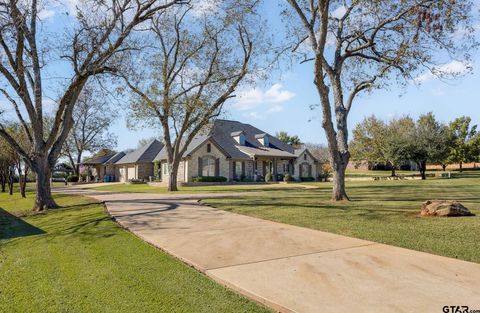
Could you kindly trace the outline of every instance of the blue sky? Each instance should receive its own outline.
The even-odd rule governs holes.
[[[321,113],[319,109],[311,110],[310,105],[319,103],[319,98],[313,83],[312,63],[305,63],[283,71],[281,75],[272,77],[268,83],[255,87],[243,88],[237,92],[238,96],[225,105],[225,118],[232,119],[251,124],[271,134],[283,130],[299,136],[304,142],[321,143],[326,144],[325,134],[321,126]],[[349,117],[349,124],[350,130],[364,118],[373,114],[384,119],[388,119],[406,114],[416,117],[432,110],[439,120],[447,122],[459,116],[466,115],[471,116],[474,123],[480,123],[480,107],[477,101],[478,90],[480,86],[480,74],[477,67],[480,62],[480,58],[477,54],[472,62],[473,72],[457,80],[445,83],[425,73],[421,86],[413,84],[402,88],[393,86],[388,90],[378,90],[371,94],[364,94],[356,100]],[[159,135],[159,131],[153,130],[132,131],[125,128],[125,121],[119,120],[111,129],[119,136],[118,149],[124,149],[130,147],[135,147],[139,138],[149,137]],[[276,33],[280,34],[284,33],[279,16],[279,8],[268,1],[264,8],[270,26]]]
[[[238,97],[229,101],[225,106],[224,117],[251,124],[271,134],[283,130],[300,137],[304,142],[325,143],[325,136],[321,124],[320,109],[311,110],[310,105],[319,103],[319,97],[313,84],[312,63],[307,63],[302,65],[298,64],[282,71],[281,75],[273,75],[269,80],[256,87],[243,87],[237,91]],[[480,85],[480,75],[478,67],[480,56],[476,55],[472,63],[473,72],[456,81],[445,83],[426,75],[421,86],[412,84],[403,89],[392,86],[390,90],[381,90],[369,95],[365,94],[354,103],[349,119],[350,130],[365,117],[374,114],[381,118],[386,119],[407,114],[416,117],[431,110],[442,121],[447,122],[459,116],[468,115],[472,117],[474,123],[480,123],[480,107],[477,102]],[[118,136],[118,150],[136,147],[139,139],[162,135],[159,129],[130,130],[126,126],[126,120],[122,116],[111,127],[110,131]],[[51,7],[42,12],[45,27],[54,32],[62,32],[64,27],[69,24],[68,19],[58,13],[58,9]],[[280,36],[285,32],[279,17],[279,7],[270,0],[265,2],[264,12],[271,29]],[[64,64],[59,63],[54,66],[54,72],[67,74],[69,70],[64,68]],[[67,6],[71,7],[79,0],[66,0]],[[123,103],[124,108],[129,103]]]

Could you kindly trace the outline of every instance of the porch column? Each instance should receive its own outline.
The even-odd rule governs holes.
[[[273,181],[276,182],[277,180],[277,159],[275,158],[273,158],[273,172],[272,170]]]

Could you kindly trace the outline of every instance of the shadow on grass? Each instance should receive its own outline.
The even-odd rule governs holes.
[[[0,239],[11,239],[21,237],[32,236],[36,235],[45,234],[46,232],[30,224],[10,213],[1,208],[0,209]]]

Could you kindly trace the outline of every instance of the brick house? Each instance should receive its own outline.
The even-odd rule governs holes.
[[[297,180],[308,178],[317,179],[320,174],[320,163],[306,148],[298,149],[281,141],[277,138],[249,124],[234,121],[218,119],[206,130],[194,138],[187,148],[180,163],[177,178],[179,183],[189,183],[197,176],[223,176],[229,181],[263,181],[267,172],[272,175],[273,180],[281,179],[284,175],[289,174]],[[142,147],[125,155],[114,163],[115,181],[124,182],[135,179],[147,180],[152,176],[159,178],[163,183],[168,184],[167,152],[162,143],[154,139],[153,141]],[[159,172],[154,173],[154,163],[158,163]]]

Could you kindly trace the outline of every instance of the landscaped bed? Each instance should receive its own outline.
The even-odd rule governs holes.
[[[347,190],[352,202],[335,202],[330,201],[331,191],[331,183],[308,183],[318,189],[300,190],[278,190],[271,194],[253,195],[203,200],[203,203],[229,211],[261,218],[379,242],[431,253],[480,263],[480,172],[457,173],[458,178],[400,181],[383,181],[347,182]],[[419,217],[421,202],[434,199],[459,200],[477,216],[469,217],[442,218],[438,217],[424,218]]]
[[[54,195],[62,208],[39,214],[25,216],[33,204],[33,193],[28,193],[28,199],[21,199],[18,193],[13,196],[0,193],[0,312],[268,312],[264,308],[226,289],[166,254],[142,241],[120,227],[107,216],[102,205],[80,196]]]

